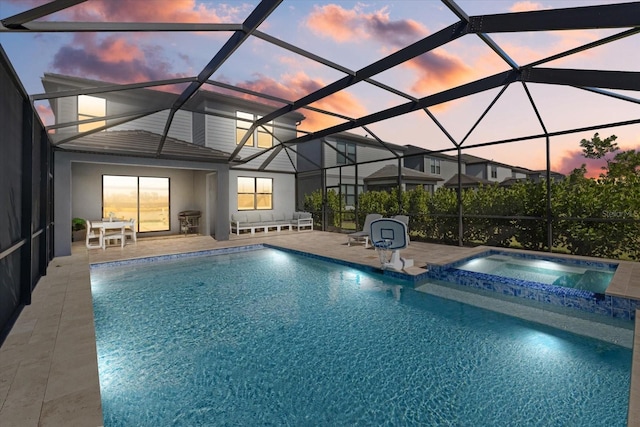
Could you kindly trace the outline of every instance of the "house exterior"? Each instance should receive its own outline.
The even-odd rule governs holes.
[[[296,138],[298,125],[305,117],[298,113],[289,113],[256,129],[251,129],[253,122],[273,111],[275,107],[202,89],[171,115],[171,108],[178,96],[175,92],[132,87],[124,89],[110,83],[46,73],[42,81],[56,123],[47,129],[54,146],[55,235],[54,256],[71,254],[71,226],[73,218],[96,219],[111,215],[135,219],[138,233],[161,236],[181,233],[180,212],[195,211],[200,213],[197,231],[223,241],[229,238],[229,218],[235,213],[246,211],[268,211],[275,214],[287,214],[300,209],[305,195],[324,187],[342,195],[347,207],[355,206],[358,195],[364,191],[393,188],[400,178],[403,190],[420,185],[432,191],[441,186],[451,186],[458,171],[457,158],[410,145],[401,146],[349,133],[341,133],[305,142],[292,149],[277,143]],[[536,172],[464,154],[462,168],[466,186],[531,178]],[[170,115],[172,119],[164,135]]]
[[[95,219],[104,217],[114,210],[115,216],[136,218],[139,233],[158,236],[180,233],[180,212],[191,210],[200,211],[199,234],[211,234],[218,240],[229,239],[229,216],[235,212],[252,210],[289,213],[295,211],[295,153],[275,149],[278,141],[295,137],[297,124],[305,118],[297,113],[290,113],[263,127],[255,130],[241,149],[238,145],[254,120],[272,111],[275,107],[201,90],[175,113],[166,138],[162,138],[172,105],[177,97],[175,93],[148,89],[114,90],[114,84],[54,74],[45,74],[42,82],[56,121],[49,132],[54,145],[55,237],[54,256],[62,256],[71,254],[71,224],[73,218]],[[242,161],[266,150],[265,154],[247,162]]]
[[[434,185],[433,190],[441,187],[454,176],[458,174],[458,166],[457,157],[435,152],[419,147],[411,145],[407,145],[406,156],[404,162],[405,167],[417,170],[431,175],[439,179]],[[466,164],[463,162],[461,166],[463,175],[466,170]]]
[[[528,176],[528,170],[523,168],[517,167],[502,163],[467,154],[462,154],[461,156],[466,166],[466,175],[482,179],[494,183],[499,183],[507,179],[515,178],[516,179],[526,179]]]
[[[490,160],[467,154],[461,154],[461,184],[463,188],[476,188],[481,185],[488,185],[492,184],[509,185],[520,180],[532,180],[537,181],[543,178],[539,171],[534,171],[524,168]],[[409,144],[404,161],[406,167],[429,173],[441,178],[436,187],[454,188],[458,186],[458,164],[457,157],[435,152],[418,147]],[[562,174],[552,173],[554,177],[562,177]]]
[[[414,189],[420,187],[433,194],[435,186],[443,179],[411,168],[401,167],[399,172],[397,165],[387,165],[370,175],[364,178],[364,191],[390,191],[395,188],[398,188],[398,183],[400,180],[400,188],[404,191],[409,191]]]
[[[322,188],[323,179],[328,190],[338,192],[343,196],[346,206],[350,207],[355,206],[357,196],[365,190],[365,178],[375,173],[387,165],[402,166],[402,157],[407,147],[379,141],[373,138],[344,132],[302,143],[297,147],[298,157],[298,200],[303,200],[305,195]],[[322,168],[327,168],[323,177]]]

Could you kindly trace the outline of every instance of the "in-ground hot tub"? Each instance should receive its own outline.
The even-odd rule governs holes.
[[[435,279],[546,303],[624,319],[635,319],[635,308],[640,306],[640,301],[607,295],[606,290],[615,273],[618,264],[604,261],[598,261],[495,250],[491,250],[444,266],[429,266],[430,277]]]

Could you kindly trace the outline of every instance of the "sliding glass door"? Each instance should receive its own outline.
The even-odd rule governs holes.
[[[111,216],[128,220],[135,218],[138,232],[165,231],[170,231],[169,192],[169,178],[155,177],[121,176],[103,175],[103,218]]]

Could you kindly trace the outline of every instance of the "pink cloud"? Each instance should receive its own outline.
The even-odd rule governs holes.
[[[320,36],[332,38],[339,42],[343,42],[360,38],[368,38],[369,36],[358,24],[358,12],[355,10],[348,11],[337,5],[330,5],[319,7],[317,5],[307,20],[307,24],[311,30]]]
[[[606,159],[591,159],[585,158],[581,150],[567,150],[562,156],[562,157],[553,164],[552,169],[567,175],[576,168],[580,168],[582,164],[586,165],[587,172],[586,176],[592,178],[598,178],[604,171],[602,167],[606,166]],[[631,150],[640,151],[640,144],[635,147],[621,147],[621,151],[626,151]],[[611,158],[614,157],[610,155],[607,157]]]
[[[586,177],[597,178],[603,171],[601,168],[606,165],[606,161],[602,159],[591,159],[585,158],[581,150],[570,150],[565,152],[563,156],[553,164],[552,169],[566,175],[570,174],[575,169],[580,168],[582,164],[586,164],[587,172]]]
[[[330,38],[338,42],[343,43],[348,41],[357,43],[364,39],[372,39],[382,43],[387,47],[383,50],[398,50],[428,35],[428,30],[422,24],[410,19],[392,21],[386,9],[382,9],[372,13],[363,13],[358,5],[349,10],[333,4],[316,7],[307,20],[307,24],[312,31],[320,36]],[[412,89],[420,93],[433,92],[440,88],[452,86],[461,82],[473,73],[473,69],[465,64],[461,59],[448,53],[441,48],[422,55],[402,65],[412,69],[418,74],[418,80],[412,85]]]
[[[103,36],[90,33],[75,33],[72,43],[62,47],[55,53],[52,64],[53,69],[59,72],[120,83],[124,83],[180,77],[186,74],[172,72],[172,63],[164,55],[162,46],[143,42],[149,35],[142,33],[119,35],[114,34]],[[86,21],[125,22],[205,22],[209,23],[236,22],[242,11],[252,6],[245,5],[237,7],[222,5],[215,8],[208,7],[193,0],[155,0],[151,2],[135,0],[91,0],[63,10],[46,18]],[[43,0],[10,0],[27,8],[41,5]],[[190,60],[183,58],[186,63]]]
[[[447,54],[444,50],[440,50],[427,53],[420,56],[406,63],[406,66],[412,68],[417,72],[419,77],[416,83],[411,88],[418,93],[434,93],[436,88],[450,87],[458,84],[469,78],[473,73],[473,69],[466,65],[460,58]]]
[[[278,81],[272,78],[258,74],[254,79],[236,84],[240,87],[267,94],[288,100],[296,100],[325,86],[326,82],[311,78],[304,73],[300,72],[293,75],[285,75]],[[342,91],[334,94],[312,104],[314,107],[351,117],[359,117],[366,114],[366,109],[355,97],[347,92]],[[342,122],[344,120],[311,111],[304,110],[305,119],[302,126],[304,130],[313,131],[325,128]],[[263,99],[258,101],[265,102]]]
[[[544,7],[541,3],[530,1],[520,1],[513,4],[509,9],[510,12],[520,12],[533,11],[547,9],[547,7]]]
[[[55,122],[53,113],[49,105],[41,104],[37,104],[35,107],[36,111],[38,114],[41,120],[45,126],[51,125]]]
[[[195,0],[155,0],[151,2],[136,0],[91,0],[63,10],[50,16],[58,18],[62,16],[76,20],[87,21],[107,21],[142,22],[206,22],[210,23],[231,22],[244,7],[232,7],[224,5],[217,8],[209,8],[203,4],[197,4]],[[15,3],[32,8],[43,4],[42,0],[9,0]]]
[[[338,5],[330,4],[320,7],[316,6],[314,10],[307,19],[307,24],[311,30],[319,36],[331,38],[339,42],[344,42],[348,41],[357,42],[362,38],[366,39],[373,38],[396,47],[403,47],[425,36],[428,32],[426,28],[414,20],[403,20],[391,21],[385,8],[372,13],[363,13],[358,5],[350,10],[345,9]]]
[[[71,45],[63,46],[54,56],[52,65],[54,69],[62,73],[95,78],[117,83],[124,83],[180,77],[185,75],[171,72],[171,63],[163,56],[160,47],[139,45],[121,37],[112,35],[100,40],[94,33],[76,33]]]

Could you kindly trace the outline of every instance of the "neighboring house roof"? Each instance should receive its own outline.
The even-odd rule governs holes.
[[[461,154],[462,163],[467,165],[480,164],[491,164],[508,168],[515,172],[526,174],[530,173],[529,169],[518,166],[515,166],[504,163],[491,160],[468,154]],[[407,155],[413,155],[420,153],[427,157],[438,158],[457,163],[457,155],[449,155],[439,152],[435,152],[419,147],[411,145],[407,145]]]
[[[364,182],[368,183],[393,180],[393,181],[397,182],[398,174],[398,167],[395,165],[387,165],[363,179]],[[401,167],[402,181],[415,182],[429,182],[442,181],[443,179],[423,172],[408,168]]]
[[[372,146],[377,148],[384,149],[384,146],[376,139],[372,137],[358,135],[353,133],[345,132],[341,132],[325,137],[326,140],[333,141],[339,140],[348,142],[352,142],[356,143],[360,145]],[[407,146],[399,145],[384,141],[383,140],[384,145],[393,150],[403,152],[407,151]]]
[[[546,170],[530,170],[528,175],[535,175],[543,177],[546,176]],[[554,171],[550,171],[550,175],[553,177],[565,177],[565,175],[559,172]]]
[[[508,177],[510,178],[506,178],[501,182],[498,184],[501,186],[505,186],[507,187],[513,185],[518,182],[523,182],[530,181],[530,179],[528,178],[518,178]]]
[[[467,165],[478,164],[489,164],[504,167],[510,169],[514,172],[519,172],[525,174],[531,173],[529,169],[504,163],[475,156],[467,154],[462,154],[461,156],[463,160]]]
[[[158,157],[156,153],[161,139],[161,135],[146,131],[138,130],[125,130],[123,131],[103,131],[88,135],[65,143],[56,147],[57,150],[119,155],[182,160],[209,161],[227,161],[231,154],[217,150],[169,137],[165,141],[162,152]]]
[[[461,157],[463,161],[467,164],[474,164],[489,163],[489,162],[498,164],[496,163],[498,162],[494,162],[487,159],[472,155],[468,154],[461,154]]]
[[[440,152],[436,152],[409,144],[410,145],[406,145],[407,149],[406,154],[409,155],[414,155],[420,153],[428,157],[438,158],[454,162],[457,162],[457,156],[448,155]]]
[[[463,174],[461,176],[461,183],[463,188],[476,187],[480,185],[491,185],[496,183],[482,178],[469,175]],[[442,185],[445,187],[449,187],[450,188],[458,186],[458,174],[456,174]]]

